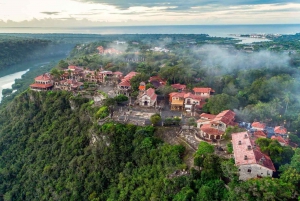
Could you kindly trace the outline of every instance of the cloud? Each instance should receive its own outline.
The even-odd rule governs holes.
[[[39,12],[46,15],[56,15],[60,14],[60,12]]]
[[[242,0],[244,1],[236,0],[229,0],[223,1],[225,0],[76,0],[82,2],[93,3],[104,4],[114,6],[122,10],[127,9],[131,7],[136,7],[140,6],[147,7],[158,7],[162,6],[173,7],[168,10],[173,10],[173,11],[177,10],[180,11],[189,10],[193,7],[200,7],[209,5],[220,6],[229,6],[250,5],[273,4],[283,4],[282,0]],[[284,4],[291,3],[299,3],[299,0],[289,0],[285,2],[284,3]]]

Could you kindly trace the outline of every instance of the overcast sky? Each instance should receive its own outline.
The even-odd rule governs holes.
[[[125,25],[150,25],[197,24],[201,25],[212,24],[300,24],[300,0],[289,0],[285,1],[271,0],[0,0],[0,26],[74,26]]]

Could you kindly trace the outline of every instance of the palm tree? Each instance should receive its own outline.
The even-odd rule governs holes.
[[[284,101],[286,105],[285,106],[285,110],[284,114],[286,114],[288,107],[288,106],[290,102],[290,94],[291,96],[290,92],[288,92],[284,94],[284,98],[283,101]]]

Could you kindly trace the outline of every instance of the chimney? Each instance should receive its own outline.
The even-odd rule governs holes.
[[[244,155],[244,160],[248,160],[248,159],[247,155]]]
[[[251,150],[251,145],[248,145],[247,148],[249,150]]]
[[[238,141],[238,145],[241,145],[241,141]]]
[[[244,138],[247,138],[249,136],[246,134],[245,133]]]

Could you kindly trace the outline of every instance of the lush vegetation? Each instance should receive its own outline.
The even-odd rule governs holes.
[[[300,182],[299,163],[299,148],[290,163],[283,166],[281,179],[272,179],[266,178],[241,182],[237,181],[237,169],[231,160],[221,158],[213,154],[214,148],[206,143],[201,143],[196,154],[196,167],[185,173],[186,166],[182,161],[185,151],[182,145],[170,146],[154,136],[154,127],[140,127],[128,124],[124,125],[112,122],[99,126],[94,116],[98,111],[91,101],[80,97],[74,97],[68,92],[39,92],[28,91],[17,97],[1,112],[0,125],[0,194],[4,195],[4,200],[147,200],[297,200],[298,192],[297,186]]]
[[[4,36],[0,36],[0,70],[1,70],[7,67],[21,62],[29,59],[36,58],[37,58],[38,53],[38,51],[45,50],[48,45],[49,45],[50,41],[48,40],[33,39],[23,38]]]

